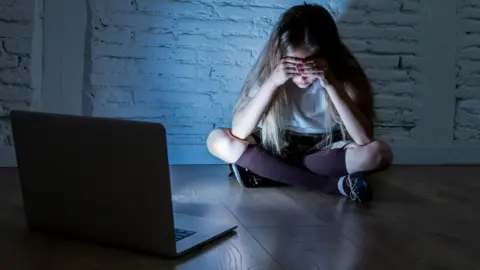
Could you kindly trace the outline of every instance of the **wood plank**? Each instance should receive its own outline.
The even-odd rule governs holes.
[[[176,212],[202,217],[209,217],[220,221],[237,220],[240,225],[237,234],[216,242],[179,260],[165,260],[156,256],[146,255],[75,240],[28,232],[25,226],[19,181],[15,169],[0,169],[0,264],[22,269],[265,269],[333,269],[337,270],[426,269],[476,269],[480,261],[476,253],[480,248],[480,238],[476,232],[480,226],[480,218],[476,214],[480,208],[480,183],[478,179],[480,167],[464,166],[394,166],[391,170],[368,177],[375,190],[374,202],[364,205],[358,205],[338,196],[332,196],[292,187],[253,189],[241,188],[236,181],[227,177],[228,173],[226,166],[174,166],[172,170],[174,207]]]
[[[154,256],[137,253],[88,242],[28,231],[24,218],[19,182],[15,171],[1,169],[0,177],[0,265],[15,267],[15,269],[273,269],[281,269],[270,256],[246,230],[240,224],[236,234],[219,240],[180,259],[164,259]],[[174,209],[178,213],[211,218],[215,220],[237,220],[224,205],[216,200],[206,203],[204,197],[200,198],[202,194],[217,194],[208,189],[213,186],[208,181],[200,182],[187,181],[193,185],[197,184],[195,191],[182,185],[182,180],[178,180],[174,188]],[[174,168],[173,174],[183,176],[182,168]],[[195,196],[184,196],[186,190],[193,192]]]

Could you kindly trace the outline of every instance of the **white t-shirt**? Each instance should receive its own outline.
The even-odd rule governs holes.
[[[299,88],[293,83],[288,84],[287,94],[289,103],[285,109],[283,117],[285,126],[286,129],[300,133],[327,133],[326,127],[330,126],[333,130],[337,123],[333,119],[328,109],[328,105],[326,99],[326,91],[318,80],[307,88],[303,89]],[[262,123],[258,126],[261,127]]]

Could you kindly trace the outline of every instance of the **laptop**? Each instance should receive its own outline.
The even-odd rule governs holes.
[[[233,223],[220,223],[212,220],[186,215],[174,214],[171,189],[166,130],[162,124],[128,120],[67,115],[25,111],[11,111],[11,120],[25,213],[28,225],[30,229],[64,234],[126,249],[172,257],[180,256],[198,247],[235,230],[238,225]]]

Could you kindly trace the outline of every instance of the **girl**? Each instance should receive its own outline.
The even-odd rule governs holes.
[[[314,188],[330,193],[334,192],[349,196],[352,200],[362,202],[370,200],[372,191],[361,173],[387,168],[391,164],[393,156],[388,145],[373,139],[373,101],[370,84],[365,74],[353,55],[341,41],[334,19],[326,9],[317,4],[305,4],[292,7],[283,14],[274,29],[266,46],[246,80],[239,100],[234,112],[231,130],[227,129],[216,129],[209,134],[207,141],[208,148],[211,154],[230,164],[232,169],[240,183],[249,186],[266,184],[272,181],[292,185]]]

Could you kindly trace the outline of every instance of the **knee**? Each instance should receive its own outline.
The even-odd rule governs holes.
[[[207,140],[207,148],[211,154],[227,163],[234,163],[238,160],[245,150],[248,145],[248,142],[238,139],[232,136],[229,129],[218,128],[214,130],[208,135]]]
[[[386,169],[392,164],[393,160],[393,153],[390,146],[388,144],[381,141],[375,141],[366,146],[367,148],[366,162],[376,169]]]

